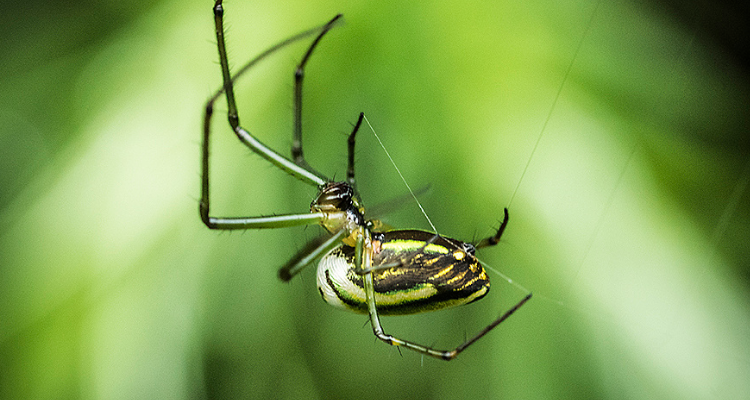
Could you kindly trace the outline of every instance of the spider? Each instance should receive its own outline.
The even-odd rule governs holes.
[[[348,139],[348,167],[345,181],[332,181],[311,167],[303,157],[301,123],[302,87],[305,65],[323,36],[342,18],[338,15],[325,24],[293,36],[271,47],[247,63],[234,75],[230,74],[224,36],[222,0],[216,0],[213,9],[217,42],[223,85],[208,101],[205,108],[202,142],[201,196],[199,210],[201,219],[208,228],[218,230],[236,230],[280,228],[301,225],[320,224],[332,236],[314,240],[279,271],[280,279],[288,281],[308,265],[319,259],[317,278],[318,289],[324,301],[334,306],[368,315],[375,336],[386,343],[445,360],[451,360],[506,319],[531,298],[531,293],[472,337],[452,350],[439,350],[385,334],[378,315],[402,315],[438,310],[474,302],[486,295],[490,287],[490,281],[482,265],[475,256],[475,249],[498,244],[508,222],[508,211],[506,207],[503,220],[495,235],[481,240],[475,245],[429,232],[417,230],[382,230],[378,221],[366,219],[364,207],[359,199],[354,172],[355,137],[365,115],[361,113]],[[210,125],[215,103],[222,95],[226,96],[229,125],[240,141],[254,152],[291,176],[318,188],[319,192],[310,207],[310,213],[246,217],[216,217],[210,215],[209,172],[209,147]],[[241,126],[234,94],[234,83],[243,73],[274,52],[294,42],[312,35],[316,35],[297,67],[294,76],[294,129],[290,159],[266,146]]]

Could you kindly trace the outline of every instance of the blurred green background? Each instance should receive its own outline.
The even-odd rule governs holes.
[[[747,398],[750,394],[750,329],[748,285],[750,257],[749,85],[746,67],[736,61],[745,49],[725,37],[741,15],[722,8],[676,8],[653,2],[446,1],[442,2],[229,1],[226,5],[230,59],[235,67],[285,37],[344,13],[347,22],[327,35],[309,65],[305,86],[304,125],[308,160],[326,175],[344,178],[346,138],[359,111],[365,111],[412,188],[431,186],[421,200],[441,234],[467,240],[489,235],[510,203],[511,222],[501,245],[480,252],[481,259],[535,294],[533,301],[450,364],[391,348],[373,339],[366,317],[334,310],[318,298],[313,267],[287,285],[276,279],[277,268],[320,231],[318,227],[226,233],[208,231],[198,219],[200,126],[204,101],[220,86],[210,1],[129,1],[4,3],[1,20],[0,134],[0,399],[347,398],[649,398],[672,399]],[[237,142],[224,122],[222,101],[214,126],[213,175],[215,215],[253,215],[306,211],[315,191],[269,167]],[[259,65],[237,86],[243,126],[286,155],[291,142],[292,70],[308,44],[300,42]],[[462,308],[420,316],[383,318],[386,332],[440,348],[454,347],[526,294],[493,272],[493,289],[483,301]],[[362,130],[357,153],[359,186],[367,206],[387,201],[407,191],[372,135]],[[428,228],[414,203],[384,217],[394,227]]]

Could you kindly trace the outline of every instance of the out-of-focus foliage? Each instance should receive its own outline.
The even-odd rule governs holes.
[[[483,261],[536,294],[518,313],[450,364],[376,343],[365,318],[328,308],[317,296],[313,267],[288,284],[278,282],[275,269],[320,232],[318,227],[222,234],[205,229],[197,216],[200,132],[203,103],[220,85],[210,1],[163,1],[155,2],[33,2],[3,7],[0,38],[0,315],[0,398],[577,398],[742,398],[750,395],[748,277],[750,224],[747,73],[705,30],[702,18],[677,18],[659,4],[626,2],[456,1],[440,2],[229,1],[226,5],[230,57],[234,67],[287,36],[344,13],[347,22],[330,33],[311,59],[305,83],[304,129],[307,160],[331,177],[344,177],[346,137],[359,112],[364,110],[413,188],[431,186],[421,200],[441,234],[468,240],[489,234],[510,202],[511,221],[502,244],[479,252]],[[213,178],[216,215],[253,215],[306,211],[314,191],[264,164],[236,141],[226,126],[221,102],[214,125]],[[242,125],[286,155],[291,141],[292,73],[307,44],[300,44],[279,53],[250,73],[237,87]],[[526,293],[492,271],[493,289],[485,300],[462,308],[422,316],[383,318],[386,332],[437,347],[453,347],[521,298]],[[362,130],[357,155],[360,190],[368,206],[405,194],[404,186],[370,132]],[[384,217],[394,227],[428,228],[412,202]]]

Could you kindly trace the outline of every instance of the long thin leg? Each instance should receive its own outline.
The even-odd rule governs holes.
[[[345,231],[341,230],[333,236],[327,239],[324,237],[319,237],[311,241],[301,250],[283,267],[279,271],[279,278],[284,281],[289,281],[304,268],[310,264],[319,257],[339,245],[338,241],[344,235]],[[356,134],[360,127],[364,117],[364,113],[360,113],[358,120],[353,129],[348,139],[348,160],[347,181],[357,194],[354,176],[354,161],[355,139]]]
[[[357,121],[351,133],[348,138],[348,158],[347,179],[347,183],[354,189],[355,193],[358,193],[357,190],[355,178],[355,172],[354,168],[355,162],[355,138],[358,131],[363,121],[364,113],[360,113]]]
[[[322,236],[312,240],[301,250],[283,267],[279,271],[279,278],[285,282],[290,280],[307,266],[313,262],[318,258],[334,248],[340,244],[341,239],[345,233],[343,229],[330,237]]]
[[[498,244],[505,229],[508,223],[509,217],[508,210],[506,207],[504,210],[504,218],[502,222],[495,235],[487,238],[483,239],[475,246],[477,249],[492,246]]]
[[[332,28],[334,23],[341,17],[341,13],[335,17],[327,24],[323,28],[310,46],[294,72],[294,136],[292,142],[292,158],[296,164],[308,170],[313,171],[312,167],[305,160],[305,156],[302,150],[302,83],[305,77],[305,66],[310,57],[320,41],[327,32]]]
[[[226,95],[228,111],[228,119],[231,127],[242,143],[261,156],[289,174],[309,184],[319,186],[326,184],[327,178],[313,171],[303,168],[264,145],[239,125],[239,118],[233,90],[233,81],[255,64],[281,48],[296,41],[322,30],[328,30],[340,16],[336,17],[324,26],[298,34],[270,48],[246,64],[234,77],[230,75],[224,36],[223,21],[223,8],[221,0],[217,0],[214,6],[215,25],[218,49],[223,79],[223,87],[207,102],[204,117],[202,152],[202,190],[199,208],[202,221],[211,229],[233,229],[274,228],[317,223],[325,217],[321,213],[231,218],[216,218],[209,215],[210,204],[209,183],[209,148],[210,124],[213,113],[213,106],[215,102],[222,94]]]
[[[226,96],[228,109],[228,120],[231,127],[240,140],[255,152],[289,174],[311,185],[320,186],[328,181],[325,177],[311,170],[303,168],[264,145],[239,125],[240,123],[233,88],[233,81],[237,78],[230,75],[225,42],[223,24],[223,11],[222,0],[217,0],[214,6],[215,25],[220,64],[224,83],[223,90]],[[254,59],[248,64],[254,64],[284,46],[297,40],[298,37],[308,35],[304,33],[278,44]],[[209,120],[213,109],[213,104],[217,95],[207,103],[206,119]],[[320,29],[326,31],[341,17],[338,15]],[[204,130],[208,129],[208,121],[205,122]],[[208,135],[207,131],[204,136]]]
[[[374,284],[372,271],[364,275],[363,284],[366,295],[369,316],[373,332],[377,338],[389,345],[403,347],[417,352],[426,355],[448,361],[453,359],[463,351],[508,318],[532,297],[531,292],[511,308],[471,338],[452,350],[439,350],[412,342],[400,339],[385,333],[379,319],[375,298]],[[372,245],[369,230],[363,229],[363,234],[358,238],[355,250],[355,268],[361,270],[370,270],[372,262]]]
[[[377,310],[375,306],[372,273],[365,275],[364,283],[367,296],[370,319],[373,331],[376,337],[382,341],[390,345],[404,347],[422,354],[448,361],[452,360],[459,354],[493,329],[509,317],[532,297],[531,292],[514,306],[473,337],[452,350],[438,350],[412,342],[396,338],[391,335],[385,334],[377,314]]]

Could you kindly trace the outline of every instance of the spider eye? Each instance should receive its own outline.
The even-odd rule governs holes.
[[[352,206],[352,202],[353,190],[350,185],[345,182],[332,182],[325,185],[315,200],[311,204],[311,209],[322,211],[342,211],[350,209]]]

